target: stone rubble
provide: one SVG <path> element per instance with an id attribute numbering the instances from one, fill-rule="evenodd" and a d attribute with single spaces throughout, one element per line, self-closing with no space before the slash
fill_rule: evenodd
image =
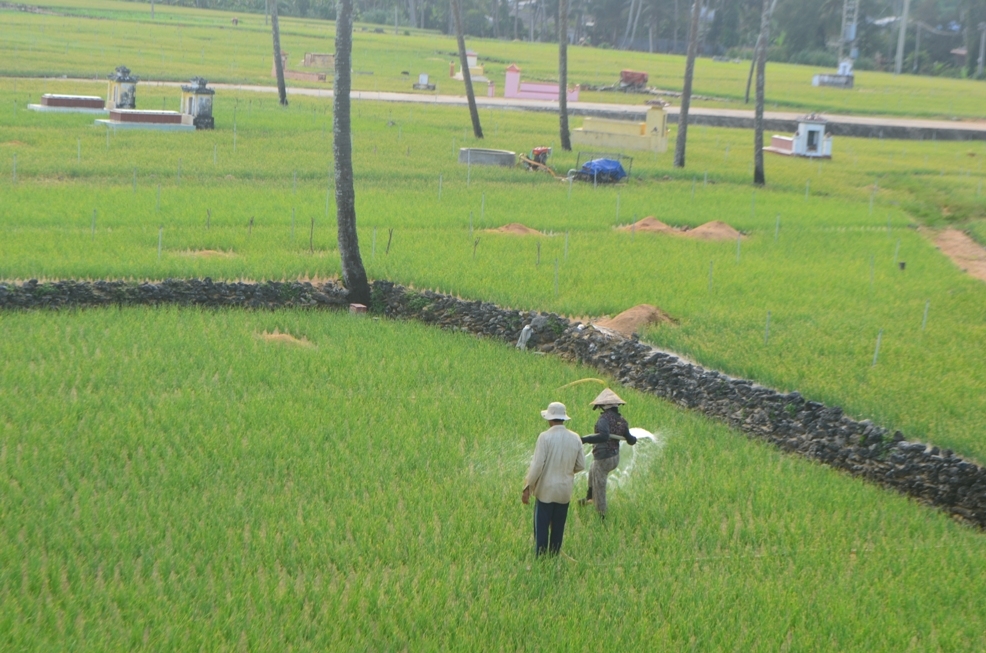
<path id="1" fill-rule="evenodd" d="M 938 447 L 907 441 L 899 430 L 892 433 L 868 420 L 858 421 L 845 415 L 841 408 L 804 399 L 798 392 L 783 393 L 703 367 L 629 337 L 573 321 L 552 313 L 511 310 L 486 302 L 465 300 L 433 291 L 417 291 L 386 281 L 373 282 L 370 311 L 397 319 L 414 319 L 452 331 L 471 333 L 515 344 L 526 324 L 532 329 L 526 349 L 589 365 L 617 379 L 621 384 L 646 392 L 727 423 L 751 436 L 920 500 L 986 529 L 986 469 Z M 342 309 L 348 306 L 345 289 L 337 282 L 214 282 L 209 278 L 140 283 L 117 281 L 59 281 L 43 283 L 33 280 L 20 284 L 0 284 L 0 310 L 172 304 L 209 307 Z"/>

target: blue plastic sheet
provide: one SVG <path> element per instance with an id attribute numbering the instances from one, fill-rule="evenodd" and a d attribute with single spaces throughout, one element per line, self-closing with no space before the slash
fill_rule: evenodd
<path id="1" fill-rule="evenodd" d="M 601 158 L 589 161 L 582 166 L 581 173 L 602 182 L 616 182 L 621 180 L 627 176 L 625 171 L 620 162 L 612 159 Z"/>

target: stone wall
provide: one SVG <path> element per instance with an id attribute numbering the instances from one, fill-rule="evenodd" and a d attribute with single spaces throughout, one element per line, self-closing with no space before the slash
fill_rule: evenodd
<path id="1" fill-rule="evenodd" d="M 385 281 L 373 282 L 370 311 L 397 319 L 413 319 L 445 329 L 479 335 L 515 344 L 525 326 L 532 327 L 527 348 L 590 365 L 630 386 L 725 422 L 751 436 L 934 505 L 981 528 L 986 527 L 986 469 L 940 448 L 906 440 L 900 431 L 892 432 L 867 420 L 858 421 L 847 416 L 839 408 L 804 399 L 798 392 L 783 393 L 702 367 L 639 341 L 548 313 L 509 310 L 490 303 L 466 300 L 430 291 L 419 292 Z M 315 285 L 307 282 L 232 283 L 193 279 L 148 283 L 67 281 L 0 285 L 0 309 L 54 309 L 92 306 L 172 304 L 213 307 L 339 309 L 346 307 L 345 290 L 334 281 Z"/>

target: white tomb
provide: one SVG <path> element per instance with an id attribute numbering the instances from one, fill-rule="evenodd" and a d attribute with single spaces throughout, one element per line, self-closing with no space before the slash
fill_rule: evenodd
<path id="1" fill-rule="evenodd" d="M 812 158 L 832 158 L 832 135 L 826 132 L 827 119 L 815 113 L 799 118 L 797 132 L 791 137 L 775 135 L 771 137 L 771 145 L 763 150 L 779 154 Z"/>

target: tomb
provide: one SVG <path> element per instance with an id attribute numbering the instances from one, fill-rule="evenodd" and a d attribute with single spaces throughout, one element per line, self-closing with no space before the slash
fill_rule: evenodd
<path id="1" fill-rule="evenodd" d="M 792 137 L 773 135 L 771 139 L 771 145 L 763 149 L 765 151 L 788 156 L 797 156 L 811 158 L 832 158 L 832 135 L 826 133 L 826 119 L 814 113 L 800 118 L 798 122 L 798 129 Z"/>
<path id="2" fill-rule="evenodd" d="M 125 66 L 119 66 L 109 76 L 109 84 L 106 105 L 106 109 L 136 109 L 136 88 L 139 78 L 132 75 L 130 69 Z"/>
<path id="3" fill-rule="evenodd" d="M 192 124 L 198 129 L 214 129 L 214 119 L 212 114 L 214 90 L 207 87 L 207 80 L 200 77 L 192 77 L 190 85 L 182 85 L 181 114 L 190 116 Z"/>
<path id="4" fill-rule="evenodd" d="M 41 112 L 85 113 L 106 114 L 107 110 L 105 106 L 106 102 L 99 96 L 65 95 L 57 94 L 43 94 L 39 104 L 29 104 L 28 109 Z"/>
<path id="5" fill-rule="evenodd" d="M 571 130 L 572 143 L 582 146 L 612 150 L 638 150 L 656 152 L 666 152 L 668 141 L 667 116 L 663 108 L 659 106 L 652 106 L 647 110 L 645 122 L 640 122 L 610 119 L 587 116 L 584 120 L 583 127 Z"/>
<path id="6" fill-rule="evenodd" d="M 281 50 L 282 67 L 284 79 L 288 79 L 301 81 L 320 82 L 327 82 L 327 75 L 323 72 L 316 72 L 294 71 L 289 70 L 287 65 L 288 59 L 288 52 Z M 272 61 L 272 77 L 276 79 L 277 75 L 276 68 L 276 62 Z M 333 68 L 334 66 L 334 55 L 333 57 Z"/>
<path id="7" fill-rule="evenodd" d="M 327 69 L 334 69 L 334 54 L 330 53 L 305 53 L 302 66 L 307 67 L 311 67 Z"/>
<path id="8" fill-rule="evenodd" d="M 471 51 L 467 51 L 466 56 L 471 79 L 473 83 L 480 82 L 487 82 L 489 81 L 485 74 L 484 67 L 478 64 L 478 56 L 476 52 Z M 464 80 L 463 74 L 460 70 L 457 74 L 455 71 L 455 63 L 453 60 L 450 64 L 450 77 L 460 81 Z"/>
<path id="9" fill-rule="evenodd" d="M 506 79 L 504 89 L 504 98 L 519 98 L 558 101 L 559 97 L 559 87 L 557 83 L 539 82 L 521 82 L 521 69 L 512 63 L 506 70 Z M 571 102 L 577 102 L 579 97 L 580 87 L 577 85 L 566 92 L 566 99 Z"/>
<path id="10" fill-rule="evenodd" d="M 143 129 L 173 131 L 195 131 L 196 127 L 192 122 L 193 116 L 174 111 L 156 110 L 110 109 L 108 119 L 97 119 L 94 123 L 114 129 Z"/>
<path id="11" fill-rule="evenodd" d="M 854 85 L 853 63 L 851 59 L 845 59 L 839 63 L 837 74 L 817 74 L 813 76 L 812 83 L 813 86 L 823 86 L 848 89 L 852 89 Z"/>
<path id="12" fill-rule="evenodd" d="M 436 91 L 436 84 L 430 83 L 429 79 L 429 75 L 426 73 L 420 73 L 419 75 L 418 82 L 412 85 L 413 90 L 421 90 Z"/>

